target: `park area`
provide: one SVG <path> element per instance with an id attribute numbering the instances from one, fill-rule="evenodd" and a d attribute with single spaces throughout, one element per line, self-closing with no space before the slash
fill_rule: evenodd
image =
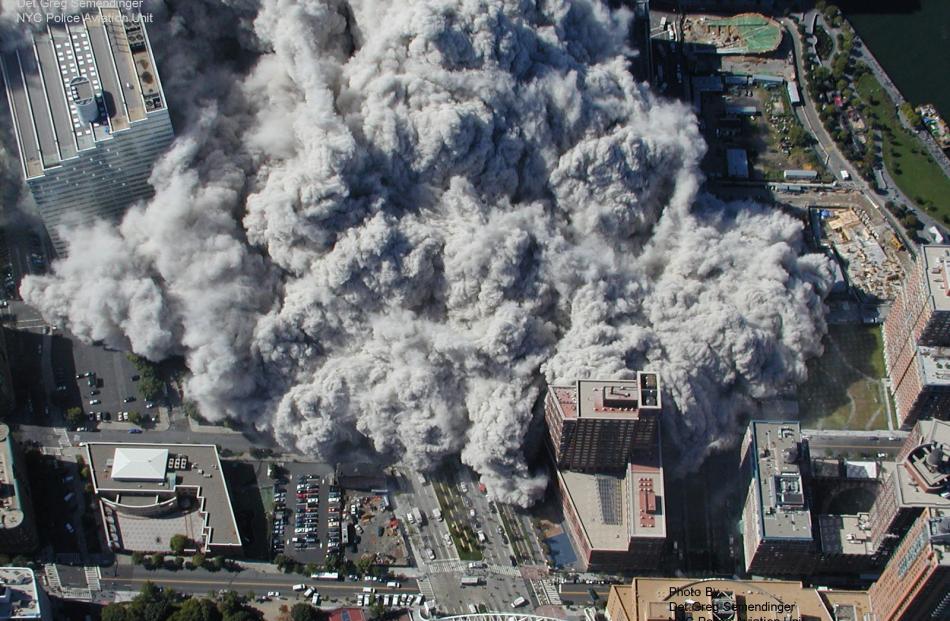
<path id="1" fill-rule="evenodd" d="M 904 194 L 937 219 L 950 224 L 950 180 L 917 137 L 906 130 L 900 122 L 894 103 L 872 74 L 866 73 L 859 78 L 857 85 L 859 96 L 867 105 L 872 119 L 881 125 L 883 139 L 883 157 L 885 165 L 893 180 Z"/>
<path id="2" fill-rule="evenodd" d="M 828 429 L 868 430 L 888 428 L 887 417 L 890 409 L 887 391 L 883 383 L 885 375 L 881 326 L 845 325 L 829 325 L 829 331 L 823 342 L 825 350 L 822 356 L 808 362 L 808 380 L 798 389 L 802 425 L 807 428 Z"/>

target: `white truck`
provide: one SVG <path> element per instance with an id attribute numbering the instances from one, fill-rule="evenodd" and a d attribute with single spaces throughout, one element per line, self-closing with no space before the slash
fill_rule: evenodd
<path id="1" fill-rule="evenodd" d="M 413 507 L 410 514 L 415 520 L 421 526 L 425 524 L 425 516 L 421 510 L 417 507 Z"/>
<path id="2" fill-rule="evenodd" d="M 520 596 L 513 601 L 512 600 L 511 607 L 514 609 L 521 607 L 527 604 L 527 599 L 522 596 Z"/>
<path id="3" fill-rule="evenodd" d="M 437 509 L 433 509 L 432 513 L 435 518 L 438 521 L 443 521 L 443 515 L 441 509 L 435 508 Z"/>
<path id="4" fill-rule="evenodd" d="M 488 540 L 487 539 L 486 535 L 483 530 L 479 529 L 476 534 L 477 538 L 480 543 L 484 543 Z"/>

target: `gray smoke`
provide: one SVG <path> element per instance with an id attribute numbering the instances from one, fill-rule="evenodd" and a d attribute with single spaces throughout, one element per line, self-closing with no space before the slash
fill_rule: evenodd
<path id="1" fill-rule="evenodd" d="M 802 255 L 801 224 L 777 211 L 752 204 L 724 204 L 698 192 L 703 145 L 693 114 L 681 104 L 658 99 L 626 69 L 628 15 L 593 2 L 489 0 L 234 2 L 224 5 L 195 1 L 157 10 L 152 34 L 172 107 L 179 115 L 179 140 L 154 171 L 155 199 L 132 209 L 118 228 L 105 225 L 67 232 L 71 254 L 48 277 L 27 279 L 21 290 L 26 300 L 82 337 L 130 347 L 152 359 L 183 353 L 192 373 L 185 389 L 208 417 L 237 416 L 269 429 L 287 446 L 324 458 L 367 443 L 384 456 L 423 470 L 454 454 L 475 468 L 496 498 L 526 504 L 538 496 L 545 482 L 528 471 L 522 447 L 542 382 L 587 377 L 630 377 L 638 368 L 658 371 L 664 382 L 668 427 L 694 463 L 715 446 L 734 440 L 738 420 L 805 379 L 804 360 L 819 352 L 829 271 L 823 258 Z"/>

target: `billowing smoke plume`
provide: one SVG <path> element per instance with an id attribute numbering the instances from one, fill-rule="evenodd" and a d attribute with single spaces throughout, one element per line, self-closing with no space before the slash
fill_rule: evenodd
<path id="1" fill-rule="evenodd" d="M 804 360 L 819 351 L 823 325 L 821 296 L 830 283 L 827 266 L 818 256 L 801 256 L 801 227 L 794 219 L 754 204 L 723 204 L 698 192 L 703 144 L 692 112 L 678 103 L 658 100 L 626 70 L 628 15 L 585 0 L 399 0 L 265 0 L 219 6 L 192 0 L 158 15 L 152 33 L 172 107 L 180 116 L 178 142 L 154 171 L 155 199 L 130 211 L 119 227 L 105 225 L 69 232 L 70 254 L 49 277 L 28 279 L 21 290 L 27 300 L 80 336 L 126 346 L 153 359 L 184 353 L 192 374 L 186 389 L 209 417 L 238 416 L 270 429 L 283 444 L 330 459 L 338 448 L 370 443 L 378 452 L 422 470 L 455 453 L 478 471 L 495 497 L 527 504 L 545 484 L 529 472 L 521 448 L 543 380 L 631 376 L 638 368 L 659 371 L 666 391 L 667 426 L 694 460 L 735 435 L 738 418 L 804 379 Z"/>

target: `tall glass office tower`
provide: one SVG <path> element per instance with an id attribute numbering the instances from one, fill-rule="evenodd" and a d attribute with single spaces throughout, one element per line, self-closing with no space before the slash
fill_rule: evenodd
<path id="1" fill-rule="evenodd" d="M 61 233 L 64 227 L 88 224 L 98 219 L 117 221 L 128 207 L 137 200 L 150 198 L 154 189 L 147 183 L 154 163 L 173 141 L 173 130 L 147 33 L 139 15 L 126 13 L 114 8 L 102 8 L 82 14 L 74 23 L 52 23 L 32 36 L 32 45 L 1 56 L 0 63 L 13 119 L 23 172 L 58 254 L 66 253 Z"/>

